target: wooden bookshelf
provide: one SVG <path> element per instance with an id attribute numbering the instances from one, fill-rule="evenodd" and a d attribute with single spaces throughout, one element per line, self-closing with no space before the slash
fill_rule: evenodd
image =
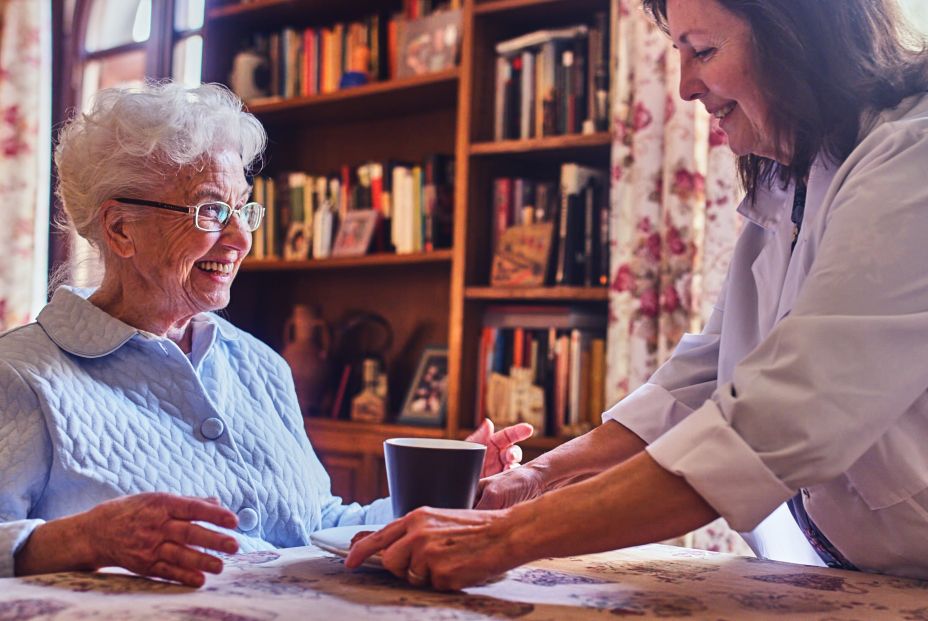
<path id="1" fill-rule="evenodd" d="M 608 169 L 612 137 L 610 131 L 519 140 L 493 141 L 495 44 L 540 28 L 555 28 L 591 20 L 594 12 L 611 10 L 618 0 L 461 0 L 463 37 L 458 68 L 413 78 L 385 81 L 309 97 L 250 101 L 247 108 L 267 127 L 269 139 L 264 175 L 299 170 L 321 173 L 370 161 L 419 161 L 433 153 L 453 154 L 455 166 L 453 245 L 449 249 L 405 255 L 387 254 L 316 260 L 245 260 L 233 288 L 230 319 L 280 352 L 284 325 L 295 304 L 314 305 L 335 332 L 340 318 L 358 311 L 379 313 L 393 328 L 393 346 L 385 359 L 390 381 L 390 421 L 398 414 L 425 345 L 448 345 L 448 407 L 442 427 L 416 427 L 389 423 L 374 425 L 322 418 L 305 418 L 305 430 L 331 477 L 334 492 L 348 501 L 368 502 L 386 492 L 382 452 L 383 439 L 395 436 L 464 438 L 476 425 L 477 361 L 484 309 L 494 304 L 579 305 L 607 314 L 608 289 L 600 287 L 499 288 L 489 286 L 491 211 L 488 207 L 494 177 L 536 173 L 554 177 L 563 162 L 573 161 Z M 253 33 L 357 20 L 372 12 L 399 11 L 403 0 L 256 0 L 246 3 L 206 0 L 204 81 L 226 82 L 237 47 Z M 526 455 L 531 457 L 565 442 L 565 438 L 534 437 L 525 444 Z"/>
<path id="2" fill-rule="evenodd" d="M 443 428 L 382 423 L 384 424 L 366 423 L 329 419 L 322 417 L 304 417 L 304 425 L 307 430 L 322 433 L 326 432 L 339 433 L 344 435 L 363 434 L 382 436 L 386 438 L 402 437 L 440 438 L 444 436 Z"/>
<path id="3" fill-rule="evenodd" d="M 240 2 L 236 0 L 227 0 L 219 3 L 206 1 L 211 5 L 207 10 L 207 20 L 214 24 L 221 24 L 225 27 L 243 25 L 249 29 L 259 29 L 278 24 L 305 23 L 308 16 L 312 16 L 312 21 L 322 23 L 347 19 L 393 7 L 397 4 L 389 0 L 349 0 L 342 2 L 327 0 L 252 0 L 248 2 Z"/>
<path id="4" fill-rule="evenodd" d="M 408 115 L 437 107 L 450 107 L 456 104 L 459 70 L 453 69 L 422 76 L 378 82 L 309 97 L 283 98 L 278 97 L 256 100 L 248 103 L 248 110 L 257 115 L 266 123 L 279 123 L 292 122 L 309 123 L 330 122 L 342 123 L 370 118 L 372 109 L 382 110 L 385 115 L 398 116 Z"/>
<path id="5" fill-rule="evenodd" d="M 450 263 L 454 253 L 450 250 L 436 250 L 438 251 L 409 254 L 379 253 L 356 257 L 342 257 L 319 259 L 295 260 L 267 259 L 245 259 L 240 268 L 245 271 L 302 271 L 344 269 L 412 266 L 420 264 L 441 263 Z"/>
<path id="6" fill-rule="evenodd" d="M 395 437 L 440 438 L 445 436 L 445 429 L 391 424 L 371 424 L 312 417 L 304 419 L 304 427 L 331 480 L 334 493 L 352 492 L 352 501 L 366 503 L 388 495 L 383 454 L 383 441 Z"/>
<path id="7" fill-rule="evenodd" d="M 513 14 L 525 14 L 536 16 L 542 12 L 555 16 L 559 20 L 576 18 L 580 14 L 594 10 L 609 5 L 600 0 L 477 0 L 474 9 L 474 13 L 479 19 L 485 16 L 492 17 L 507 17 Z"/>
<path id="8" fill-rule="evenodd" d="M 231 2 L 211 8 L 208 12 L 208 18 L 212 20 L 218 20 L 232 18 L 243 15 L 266 14 L 272 11 L 292 4 L 291 0 L 254 0 L 251 2 L 245 2 L 239 3 Z"/>
<path id="9" fill-rule="evenodd" d="M 605 302 L 608 298 L 608 290 L 603 287 L 570 287 L 566 286 L 548 287 L 490 287 L 477 286 L 466 288 L 465 297 L 469 300 L 479 300 L 502 301 L 510 300 L 525 301 L 579 302 Z"/>
<path id="10" fill-rule="evenodd" d="M 612 137 L 607 131 L 588 135 L 583 134 L 558 136 L 521 140 L 508 140 L 492 142 L 478 142 L 471 145 L 470 151 L 471 155 L 480 156 L 530 154 L 538 156 L 543 155 L 550 155 L 565 159 L 570 159 L 591 152 L 607 152 L 611 147 Z"/>

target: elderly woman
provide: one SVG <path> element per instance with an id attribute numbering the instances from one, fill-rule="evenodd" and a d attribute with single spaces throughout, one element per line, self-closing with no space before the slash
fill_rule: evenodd
<path id="1" fill-rule="evenodd" d="M 722 515 L 737 530 L 748 531 L 765 522 L 752 539 L 758 554 L 872 572 L 928 578 L 928 260 L 928 59 L 917 39 L 901 39 L 905 29 L 893 0 L 644 0 L 645 7 L 672 39 L 681 59 L 680 96 L 700 102 L 718 119 L 738 160 L 747 195 L 739 210 L 748 219 L 734 253 L 726 287 L 703 334 L 686 336 L 670 359 L 646 384 L 606 413 L 602 427 L 517 470 L 484 481 L 480 507 L 497 510 L 461 512 L 420 509 L 356 545 L 347 561 L 350 567 L 381 548 L 385 566 L 411 582 L 449 589 L 468 585 L 534 558 L 594 552 L 657 541 L 688 532 Z"/>
<path id="2" fill-rule="evenodd" d="M 188 91 L 176 84 L 148 85 L 137 92 L 111 90 L 100 93 L 92 110 L 64 126 L 56 152 L 60 198 L 74 229 L 100 251 L 105 268 L 102 284 L 92 292 L 60 287 L 34 323 L 0 336 L 0 576 L 114 566 L 195 586 L 203 584 L 204 572 L 221 572 L 222 561 L 207 551 L 233 552 L 305 545 L 314 530 L 338 525 L 386 522 L 393 518 L 388 502 L 345 505 L 330 493 L 330 482 L 306 438 L 289 368 L 273 350 L 212 313 L 228 305 L 232 283 L 265 211 L 249 199 L 245 173 L 262 153 L 265 131 L 230 92 L 214 85 Z M 532 432 L 523 426 L 492 434 L 484 427 L 476 438 L 490 443 L 484 472 L 499 472 L 519 457 L 508 445 Z"/>

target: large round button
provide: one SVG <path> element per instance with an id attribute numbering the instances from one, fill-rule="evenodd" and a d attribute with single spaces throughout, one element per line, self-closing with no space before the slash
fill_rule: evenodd
<path id="1" fill-rule="evenodd" d="M 212 417 L 203 421 L 201 425 L 201 432 L 207 439 L 214 440 L 221 436 L 224 431 L 224 423 L 218 418 Z"/>
<path id="2" fill-rule="evenodd" d="M 238 512 L 239 523 L 238 526 L 241 531 L 251 531 L 258 525 L 258 514 L 253 508 L 244 508 Z"/>

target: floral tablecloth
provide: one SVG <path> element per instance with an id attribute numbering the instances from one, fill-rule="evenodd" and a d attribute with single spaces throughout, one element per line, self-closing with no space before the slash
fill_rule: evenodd
<path id="1" fill-rule="evenodd" d="M 374 570 L 347 571 L 339 559 L 312 547 L 228 557 L 224 574 L 209 577 L 205 586 L 197 590 L 120 573 L 68 573 L 0 580 L 0 621 L 51 620 L 197 620 L 250 621 L 284 619 L 368 619 L 437 620 L 524 619 L 528 621 L 630 617 L 636 618 L 738 620 L 777 618 L 829 621 L 928 620 L 928 582 L 786 564 L 667 546 L 653 545 L 596 555 L 540 561 L 512 571 L 494 583 L 451 594 L 414 589 L 385 572 Z"/>

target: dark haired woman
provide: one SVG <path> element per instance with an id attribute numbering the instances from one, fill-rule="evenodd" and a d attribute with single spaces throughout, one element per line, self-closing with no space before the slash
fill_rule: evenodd
<path id="1" fill-rule="evenodd" d="M 605 425 L 516 470 L 484 481 L 480 511 L 418 510 L 359 543 L 347 561 L 351 567 L 381 548 L 385 565 L 411 582 L 456 589 L 536 558 L 587 553 L 657 541 L 683 534 L 722 515 L 737 530 L 750 531 L 763 522 L 752 542 L 760 555 L 928 579 L 928 251 L 928 59 L 904 34 L 895 0 L 644 0 L 645 7 L 670 36 L 681 57 L 680 96 L 699 101 L 719 120 L 737 156 L 747 195 L 739 210 L 748 220 L 734 253 L 726 287 L 703 334 L 686 336 L 670 359 L 648 383 L 604 414 Z M 790 530 L 767 523 L 778 515 L 790 519 Z"/>

